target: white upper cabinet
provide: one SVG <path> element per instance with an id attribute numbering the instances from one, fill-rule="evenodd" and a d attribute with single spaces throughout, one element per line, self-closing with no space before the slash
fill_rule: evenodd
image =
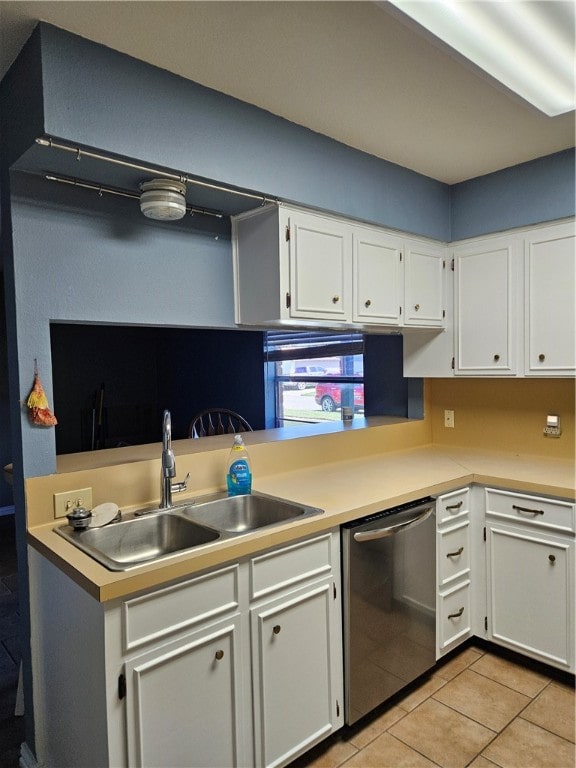
<path id="1" fill-rule="evenodd" d="M 381 324 L 396 326 L 401 324 L 401 310 L 403 295 L 402 240 L 384 233 L 366 228 L 353 233 L 353 283 L 354 287 L 353 322 Z"/>
<path id="2" fill-rule="evenodd" d="M 446 304 L 444 286 L 445 281 L 446 249 L 442 246 L 435 247 L 431 245 L 414 241 L 405 241 L 405 309 L 404 324 L 409 325 L 433 327 L 442 327 L 444 323 Z"/>
<path id="3" fill-rule="evenodd" d="M 404 375 L 408 377 L 445 377 L 454 375 L 485 376 L 552 376 L 573 377 L 576 372 L 576 237 L 574 220 L 482 237 L 455 244 L 444 269 L 446 285 L 444 333 L 404 335 Z M 406 262 L 406 306 L 408 310 L 419 302 L 412 299 L 416 280 L 407 278 L 411 270 Z M 404 320 L 406 329 L 411 318 L 407 315 Z"/>
<path id="4" fill-rule="evenodd" d="M 528 235 L 525 242 L 525 286 L 526 328 L 525 375 L 552 376 L 573 375 L 576 370 L 576 314 L 575 310 L 576 262 L 576 240 L 574 223 L 568 223 L 542 229 Z"/>
<path id="5" fill-rule="evenodd" d="M 290 296 L 288 300 L 291 317 L 346 322 L 351 320 L 351 289 L 349 277 L 351 270 L 352 256 L 350 231 L 348 226 L 337 221 L 320 216 L 298 212 L 291 212 L 285 229 L 289 253 L 290 281 Z"/>
<path id="6" fill-rule="evenodd" d="M 232 217 L 232 231 L 236 322 L 240 325 L 276 326 L 281 325 L 327 327 L 348 326 L 421 327 L 442 327 L 444 323 L 444 283 L 441 274 L 444 246 L 408 238 L 378 227 L 285 205 L 270 205 Z M 404 306 L 406 299 L 412 303 L 407 316 Z"/>
<path id="7" fill-rule="evenodd" d="M 517 371 L 517 353 L 519 329 L 517 314 L 518 300 L 521 277 L 520 267 L 522 241 L 517 235 L 478 241 L 459 246 L 454 250 L 455 291 L 455 373 L 461 375 L 493 375 L 500 376 L 515 375 Z"/>

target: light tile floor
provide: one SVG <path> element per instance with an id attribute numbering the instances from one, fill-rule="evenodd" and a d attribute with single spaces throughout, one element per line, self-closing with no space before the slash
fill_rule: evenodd
<path id="1" fill-rule="evenodd" d="M 292 763 L 291 768 L 465 768 L 575 768 L 575 699 L 573 679 L 553 672 L 544 667 L 501 655 L 496 649 L 473 645 L 467 647 L 436 668 L 431 675 L 403 696 L 398 696 L 388 705 L 383 705 L 359 723 L 345 728 Z"/>

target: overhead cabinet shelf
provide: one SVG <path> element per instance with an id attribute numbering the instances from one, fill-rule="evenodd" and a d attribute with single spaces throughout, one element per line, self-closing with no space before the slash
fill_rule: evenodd
<path id="1" fill-rule="evenodd" d="M 243 325 L 310 325 L 326 327 L 349 326 L 380 326 L 399 329 L 406 327 L 442 328 L 444 324 L 444 305 L 445 263 L 443 246 L 398 235 L 382 229 L 284 205 L 271 205 L 234 217 L 232 221 L 236 323 Z"/>

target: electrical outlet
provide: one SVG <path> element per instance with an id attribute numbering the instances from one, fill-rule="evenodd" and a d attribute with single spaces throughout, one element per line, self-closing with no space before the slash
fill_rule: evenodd
<path id="1" fill-rule="evenodd" d="M 53 494 L 54 504 L 54 517 L 57 518 L 63 517 L 70 512 L 75 507 L 82 506 L 89 510 L 92 509 L 92 488 L 83 488 L 80 489 L 57 493 Z"/>
<path id="2" fill-rule="evenodd" d="M 454 410 L 445 410 L 444 413 L 444 426 L 447 428 L 454 428 Z"/>
<path id="3" fill-rule="evenodd" d="M 561 433 L 561 428 L 558 426 L 546 426 L 543 431 L 544 435 L 550 437 L 560 437 Z"/>

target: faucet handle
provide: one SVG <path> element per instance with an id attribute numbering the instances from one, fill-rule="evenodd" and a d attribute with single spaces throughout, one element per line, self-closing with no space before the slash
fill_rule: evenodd
<path id="1" fill-rule="evenodd" d="M 174 494 L 175 493 L 181 492 L 186 490 L 188 482 L 190 475 L 189 471 L 183 481 L 171 484 L 171 489 Z"/>

